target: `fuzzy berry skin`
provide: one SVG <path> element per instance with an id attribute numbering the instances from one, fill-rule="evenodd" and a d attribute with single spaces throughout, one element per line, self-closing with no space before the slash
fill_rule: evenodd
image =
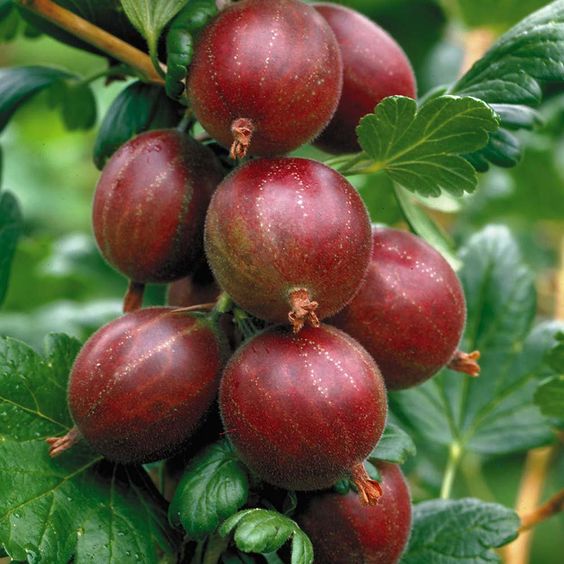
<path id="1" fill-rule="evenodd" d="M 405 53 L 395 40 L 379 26 L 361 14 L 347 7 L 329 3 L 320 3 L 313 6 L 326 20 L 337 38 L 343 61 L 343 88 L 338 107 L 330 123 L 314 144 L 328 152 L 336 154 L 356 152 L 360 150 L 355 130 L 361 118 L 365 115 L 373 112 L 377 104 L 387 96 L 400 95 L 416 98 L 416 86 L 415 77 L 410 63 Z"/>
<path id="2" fill-rule="evenodd" d="M 228 148 L 233 140 L 231 125 L 237 119 L 244 118 L 251 121 L 254 128 L 248 154 L 264 156 L 282 155 L 293 150 L 317 136 L 333 115 L 340 96 L 342 83 L 342 67 L 340 53 L 334 36 L 324 19 L 310 6 L 298 0 L 243 0 L 228 7 L 205 28 L 196 47 L 188 77 L 187 88 L 189 101 L 198 119 L 211 136 Z"/>
<path id="3" fill-rule="evenodd" d="M 387 410 L 385 386 L 375 363 L 356 341 L 332 327 L 323 324 L 320 328 L 305 327 L 298 335 L 283 327 L 270 328 L 252 339 L 237 351 L 227 366 L 220 385 L 219 405 L 226 432 L 244 462 L 266 482 L 286 489 L 297 490 L 313 490 L 331 486 L 365 458 L 377 443 L 383 431 Z"/>
<path id="4" fill-rule="evenodd" d="M 68 399 L 71 415 L 79 431 L 92 448 L 111 460 L 123 463 L 144 463 L 162 458 L 179 448 L 192 434 L 215 398 L 219 382 L 219 374 L 223 364 L 223 345 L 207 322 L 173 312 L 173 308 L 147 308 L 128 314 L 104 326 L 87 341 L 73 365 L 68 388 Z"/>
<path id="5" fill-rule="evenodd" d="M 376 228 L 373 232 L 373 246 L 372 257 L 365 282 L 350 304 L 335 317 L 331 322 L 358 340 L 374 358 L 382 373 L 388 389 L 396 390 L 414 386 L 429 378 L 450 361 L 456 351 L 465 325 L 466 307 L 462 287 L 455 273 L 443 257 L 423 240 L 407 232 L 386 228 Z"/>
<path id="6" fill-rule="evenodd" d="M 208 211 L 205 230 L 205 245 L 208 261 L 220 286 L 243 308 L 257 317 L 276 323 L 288 323 L 290 293 L 297 288 L 304 288 L 318 305 L 317 314 L 320 319 L 334 314 L 348 302 L 359 287 L 366 271 L 371 251 L 371 229 L 366 209 L 356 190 L 337 172 L 316 161 L 296 158 L 256 159 L 238 169 L 224 180 L 214 195 Z"/>
<path id="7" fill-rule="evenodd" d="M 198 265 L 190 276 L 174 281 L 169 285 L 167 295 L 167 304 L 173 306 L 182 307 L 186 307 L 210 303 L 216 301 L 220 293 L 220 290 L 215 281 L 206 261 L 202 257 L 202 261 Z"/>
<path id="8" fill-rule="evenodd" d="M 144 133 L 124 144 L 112 157 L 104 168 L 96 189 L 93 206 L 93 229 L 100 251 L 108 262 L 131 280 L 141 283 L 158 283 L 172 281 L 188 274 L 202 254 L 202 236 L 206 210 L 213 192 L 223 175 L 219 162 L 210 150 L 176 130 L 159 130 Z"/>
<path id="9" fill-rule="evenodd" d="M 411 526 L 411 501 L 408 486 L 399 466 L 381 462 L 377 464 L 382 480 L 382 495 L 375 506 L 362 505 L 358 495 L 353 492 L 343 495 L 333 492 L 316 494 L 311 496 L 304 509 L 295 518 L 300 526 L 308 535 L 313 544 L 316 564 L 394 564 L 398 562 L 408 540 Z"/>

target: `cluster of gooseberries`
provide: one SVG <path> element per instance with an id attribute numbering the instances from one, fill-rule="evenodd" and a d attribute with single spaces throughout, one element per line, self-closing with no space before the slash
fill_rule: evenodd
<path id="1" fill-rule="evenodd" d="M 281 156 L 311 141 L 330 153 L 358 151 L 354 127 L 384 97 L 395 93 L 415 97 L 414 73 L 400 47 L 380 28 L 356 12 L 334 4 L 308 5 L 299 0 L 244 0 L 228 6 L 202 31 L 186 82 L 189 107 L 210 136 L 230 151 L 233 169 L 225 179 L 223 166 L 212 150 L 179 130 L 147 131 L 122 146 L 108 162 L 97 186 L 93 208 L 93 227 L 98 246 L 105 259 L 131 281 L 124 303 L 125 315 L 100 329 L 87 341 L 74 363 L 67 396 L 75 427 L 64 437 L 49 439 L 54 457 L 81 438 L 109 459 L 122 463 L 145 463 L 168 457 L 186 445 L 217 398 L 224 430 L 242 460 L 262 481 L 284 489 L 313 492 L 296 518 L 310 536 L 319 562 L 395 562 L 404 548 L 410 528 L 410 497 L 399 467 L 383 463 L 379 466 L 381 483 L 370 479 L 362 463 L 381 438 L 387 415 L 386 389 L 401 389 L 425 381 L 445 365 L 470 372 L 477 370 L 473 356 L 456 351 L 465 321 L 465 302 L 459 281 L 447 262 L 425 242 L 406 232 L 371 226 L 366 209 L 356 190 L 338 172 L 315 160 Z M 265 322 L 265 329 L 241 342 L 241 335 L 228 339 L 219 320 L 227 302 Z M 146 283 L 171 283 L 168 307 L 142 308 L 143 288 Z M 357 491 L 342 495 L 326 490 L 348 476 Z M 205 316 L 192 304 L 217 298 L 216 307 Z M 235 168 L 235 159 L 247 161 Z"/>

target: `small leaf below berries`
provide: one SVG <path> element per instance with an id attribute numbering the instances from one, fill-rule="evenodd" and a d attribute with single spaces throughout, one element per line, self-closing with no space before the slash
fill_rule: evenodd
<path id="1" fill-rule="evenodd" d="M 368 457 L 370 460 L 374 459 L 381 460 L 397 464 L 403 464 L 409 456 L 415 456 L 416 452 L 416 448 L 414 443 L 410 436 L 402 429 L 398 425 L 388 422 L 386 426 L 383 434 L 378 443 Z"/>
<path id="2" fill-rule="evenodd" d="M 183 526 L 189 538 L 199 540 L 216 530 L 220 523 L 233 514 L 247 501 L 249 487 L 246 468 L 239 459 L 228 441 L 221 441 L 210 446 L 190 462 L 178 487 L 169 509 L 169 518 L 173 524 Z"/>
<path id="3" fill-rule="evenodd" d="M 12 260 L 16 249 L 16 245 L 23 228 L 23 220 L 19 205 L 15 197 L 10 192 L 0 192 L 0 306 L 6 295 Z"/>
<path id="4" fill-rule="evenodd" d="M 415 505 L 413 513 L 413 526 L 408 546 L 401 560 L 402 564 L 426 564 L 430 562 L 445 564 L 473 564 L 498 562 L 499 558 L 492 549 L 502 546 L 516 538 L 520 521 L 515 512 L 498 504 L 486 503 L 476 499 L 468 498 L 457 500 L 433 500 Z"/>
<path id="5" fill-rule="evenodd" d="M 313 562 L 313 547 L 308 537 L 294 521 L 283 515 L 274 511 L 262 509 L 246 509 L 232 516 L 224 522 L 219 531 L 222 536 L 233 533 L 236 546 L 240 551 L 264 554 L 272 553 L 278 550 L 288 541 L 292 538 L 292 547 L 291 564 L 309 564 Z"/>
<path id="6" fill-rule="evenodd" d="M 147 562 L 157 564 L 159 546 L 166 552 L 174 551 L 175 537 L 167 523 L 164 503 L 142 468 L 120 466 L 104 461 L 83 443 L 56 459 L 49 458 L 45 437 L 64 434 L 72 423 L 66 407 L 66 385 L 69 372 L 80 343 L 61 334 L 48 339 L 46 355 L 42 357 L 23 343 L 9 338 L 0 338 L 0 472 L 0 543 L 14 561 L 75 562 L 79 564 L 95 561 L 117 563 L 143 559 Z"/>
<path id="7" fill-rule="evenodd" d="M 393 180 L 409 190 L 428 196 L 439 196 L 443 190 L 457 196 L 474 191 L 477 183 L 477 175 L 474 169 L 462 155 L 476 151 L 487 144 L 490 134 L 498 128 L 498 117 L 486 103 L 471 97 L 441 96 L 430 99 L 418 111 L 416 102 L 408 97 L 394 96 L 385 99 L 376 106 L 375 112 L 364 117 L 357 129 L 360 144 L 369 157 L 376 162 L 368 170 L 384 170 Z"/>

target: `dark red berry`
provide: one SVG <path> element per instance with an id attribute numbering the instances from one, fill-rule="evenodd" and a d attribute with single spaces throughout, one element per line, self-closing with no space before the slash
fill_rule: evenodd
<path id="1" fill-rule="evenodd" d="M 111 460 L 126 463 L 143 463 L 163 458 L 181 446 L 190 437 L 216 396 L 224 351 L 218 338 L 206 321 L 177 313 L 171 308 L 149 308 L 130 313 L 104 326 L 87 341 L 74 363 L 69 382 L 68 393 L 69 408 L 78 431 L 93 448 Z"/>
<path id="2" fill-rule="evenodd" d="M 389 389 L 399 389 L 411 387 L 429 378 L 450 361 L 456 353 L 465 323 L 466 307 L 462 287 L 454 271 L 443 257 L 423 240 L 409 233 L 387 228 L 376 228 L 373 232 L 372 258 L 365 281 L 351 303 L 334 318 L 331 322 L 357 339 L 375 359 Z"/>
<path id="3" fill-rule="evenodd" d="M 213 191 L 223 176 L 219 163 L 211 151 L 177 130 L 161 130 L 144 133 L 123 145 L 112 157 L 104 169 L 96 189 L 93 207 L 93 229 L 100 250 L 109 263 L 133 281 L 140 283 L 172 281 L 188 274 L 202 254 L 202 236 L 206 210 Z"/>
<path id="4" fill-rule="evenodd" d="M 408 540 L 411 526 L 411 503 L 409 489 L 399 466 L 381 462 L 377 466 L 381 476 L 382 495 L 374 506 L 363 505 L 355 492 L 344 495 L 332 492 L 316 494 L 311 496 L 305 508 L 296 517 L 298 524 L 307 533 L 313 544 L 316 564 L 394 564 L 398 562 Z"/>
<path id="5" fill-rule="evenodd" d="M 387 96 L 398 95 L 416 98 L 416 86 L 414 74 L 409 61 L 402 49 L 392 37 L 379 26 L 361 14 L 349 8 L 329 3 L 314 4 L 315 9 L 325 18 L 337 38 L 343 61 L 343 89 L 337 110 L 328 126 L 317 140 L 315 144 L 326 151 L 337 154 L 355 152 L 360 150 L 355 130 L 361 118 L 368 113 L 372 113 L 379 102 Z"/>
<path id="6" fill-rule="evenodd" d="M 220 286 L 243 308 L 259 318 L 278 323 L 288 323 L 288 314 L 297 331 L 307 318 L 314 326 L 321 319 L 337 312 L 350 300 L 362 281 L 370 257 L 371 235 L 369 219 L 363 203 L 355 189 L 340 175 L 325 165 L 312 160 L 293 158 L 254 160 L 233 172 L 220 186 L 212 199 L 206 220 L 205 243 L 208 261 Z"/>
<path id="7" fill-rule="evenodd" d="M 378 494 L 370 491 L 374 484 L 365 483 L 361 463 L 377 443 L 384 428 L 387 410 L 385 388 L 377 367 L 365 350 L 353 339 L 333 327 L 323 325 L 318 328 L 305 327 L 298 335 L 283 327 L 273 327 L 255 337 L 240 348 L 226 367 L 220 386 L 219 404 L 226 432 L 244 462 L 266 482 L 290 490 L 312 490 L 328 487 L 351 473 L 363 491 L 365 502 L 370 503 Z"/>
<path id="8" fill-rule="evenodd" d="M 298 0 L 243 0 L 228 7 L 204 30 L 196 48 L 189 72 L 187 86 L 189 101 L 198 119 L 211 136 L 227 147 L 232 145 L 233 158 L 249 154 L 267 156 L 284 154 L 313 139 L 328 123 L 336 108 L 341 91 L 342 69 L 340 53 L 334 36 L 326 22 L 313 8 Z"/>

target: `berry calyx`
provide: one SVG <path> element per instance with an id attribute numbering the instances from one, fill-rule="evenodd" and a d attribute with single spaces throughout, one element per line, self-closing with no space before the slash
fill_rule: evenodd
<path id="1" fill-rule="evenodd" d="M 308 496 L 304 504 L 300 503 L 300 509 L 295 518 L 302 529 L 307 533 L 313 544 L 316 564 L 364 564 L 368 563 L 393 564 L 398 562 L 407 544 L 411 527 L 412 506 L 408 486 L 399 466 L 378 461 L 377 465 L 381 478 L 382 495 L 375 505 L 365 505 L 359 496 L 351 492 L 344 495 L 334 492 L 315 493 Z"/>
<path id="2" fill-rule="evenodd" d="M 220 386 L 219 403 L 226 433 L 244 462 L 266 482 L 286 489 L 309 490 L 330 487 L 340 479 L 352 475 L 368 503 L 373 503 L 378 496 L 358 466 L 376 445 L 383 431 L 387 410 L 385 386 L 375 363 L 359 344 L 341 331 L 327 325 L 317 328 L 305 327 L 296 335 L 287 327 L 272 327 L 246 342 L 235 354 L 225 369 Z"/>
<path id="3" fill-rule="evenodd" d="M 355 130 L 361 118 L 365 115 L 373 112 L 378 103 L 387 96 L 400 95 L 416 98 L 415 77 L 409 61 L 401 47 L 386 31 L 363 15 L 347 7 L 329 3 L 314 4 L 315 9 L 323 16 L 335 34 L 343 60 L 343 88 L 337 109 L 329 124 L 315 141 L 315 145 L 330 153 L 352 153 L 360 150 Z"/>
<path id="4" fill-rule="evenodd" d="M 342 83 L 342 68 L 340 52 L 334 36 L 324 19 L 310 6 L 299 0 L 243 0 L 227 7 L 204 29 L 197 43 L 187 79 L 187 91 L 189 102 L 196 116 L 208 133 L 226 148 L 231 147 L 232 158 L 241 158 L 246 155 L 273 156 L 287 153 L 314 139 L 327 124 L 335 111 L 340 96 Z"/>
<path id="5" fill-rule="evenodd" d="M 365 274 L 371 250 L 371 234 L 369 218 L 364 205 L 356 190 L 340 175 L 332 169 L 316 161 L 298 158 L 256 159 L 238 168 L 221 183 L 210 204 L 205 225 L 205 247 L 208 261 L 218 283 L 239 306 L 256 317 L 276 323 L 291 323 L 298 331 L 305 321 L 315 326 L 319 320 L 334 314 L 348 302 L 357 290 Z"/>
<path id="6" fill-rule="evenodd" d="M 194 268 L 202 253 L 202 236 L 206 210 L 213 191 L 224 175 L 219 162 L 209 149 L 176 130 L 160 130 L 143 133 L 123 145 L 111 158 L 104 169 L 97 186 L 93 206 L 93 228 L 97 243 L 103 256 L 110 264 L 136 284 L 168 282 L 185 276 Z M 132 301 L 139 300 L 133 293 Z"/>
<path id="7" fill-rule="evenodd" d="M 479 353 L 464 354 L 457 352 L 466 317 L 466 307 L 462 287 L 455 273 L 445 259 L 434 249 L 423 240 L 409 233 L 389 228 L 374 228 L 373 233 L 373 246 L 372 255 L 366 278 L 355 297 L 331 322 L 358 340 L 374 358 L 382 373 L 388 389 L 396 390 L 410 387 L 425 381 L 450 362 L 452 367 L 475 372 L 479 370 L 476 363 Z"/>
<path id="8" fill-rule="evenodd" d="M 456 351 L 455 353 L 447 365 L 449 369 L 467 374 L 472 377 L 477 377 L 480 373 L 480 367 L 477 361 L 480 359 L 480 351 L 474 351 L 470 353 L 466 353 L 462 351 Z"/>
<path id="9" fill-rule="evenodd" d="M 128 314 L 104 326 L 88 340 L 75 360 L 68 384 L 68 404 L 75 426 L 63 439 L 48 439 L 52 456 L 58 455 L 82 436 L 92 448 L 111 460 L 123 463 L 144 463 L 160 459 L 179 449 L 195 430 L 216 396 L 224 355 L 223 343 L 207 321 L 179 314 L 172 308 L 147 308 Z"/>

